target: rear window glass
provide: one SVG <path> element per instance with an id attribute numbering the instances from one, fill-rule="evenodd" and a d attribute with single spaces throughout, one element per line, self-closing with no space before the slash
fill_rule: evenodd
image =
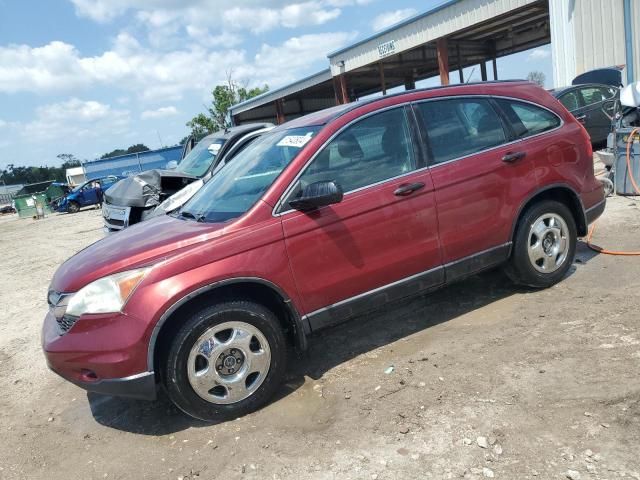
<path id="1" fill-rule="evenodd" d="M 506 136 L 500 118 L 487 99 L 452 99 L 425 102 L 417 105 L 426 128 L 434 164 L 440 163 L 479 152 L 506 142 Z"/>
<path id="2" fill-rule="evenodd" d="M 560 126 L 561 122 L 560 118 L 556 115 L 548 110 L 531 104 L 512 100 L 502 99 L 498 99 L 499 104 L 505 113 L 516 137 L 519 139 L 554 129 Z"/>

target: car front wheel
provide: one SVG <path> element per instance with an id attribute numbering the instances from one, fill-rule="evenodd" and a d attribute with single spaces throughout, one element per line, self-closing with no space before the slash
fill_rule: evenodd
<path id="1" fill-rule="evenodd" d="M 77 202 L 73 201 L 70 201 L 68 207 L 68 213 L 76 213 L 80 211 L 80 206 Z"/>
<path id="2" fill-rule="evenodd" d="M 515 235 L 511 258 L 505 270 L 509 277 L 516 283 L 536 288 L 547 288 L 562 280 L 571 266 L 575 255 L 577 232 L 575 221 L 571 212 L 565 204 L 551 200 L 546 200 L 535 204 L 526 210 L 520 221 Z"/>
<path id="3" fill-rule="evenodd" d="M 205 308 L 189 317 L 174 339 L 166 357 L 163 379 L 167 391 L 173 403 L 190 416 L 206 421 L 210 421 L 234 418 L 255 410 L 265 404 L 277 390 L 284 375 L 286 359 L 286 342 L 278 320 L 272 311 L 259 304 L 247 301 L 229 301 Z"/>

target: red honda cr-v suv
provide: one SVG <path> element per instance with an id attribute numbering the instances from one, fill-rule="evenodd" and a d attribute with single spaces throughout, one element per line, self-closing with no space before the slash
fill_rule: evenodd
<path id="1" fill-rule="evenodd" d="M 65 262 L 53 276 L 48 299 L 51 307 L 43 326 L 43 347 L 50 367 L 63 377 L 90 391 L 152 399 L 161 383 L 174 403 L 188 414 L 204 420 L 241 415 L 264 404 L 276 391 L 285 371 L 286 348 L 290 344 L 304 350 L 308 334 L 408 295 L 418 294 L 502 263 L 515 283 L 545 288 L 561 280 L 573 261 L 577 240 L 605 207 L 603 187 L 594 177 L 590 141 L 584 129 L 551 95 L 530 83 L 517 81 L 456 86 L 417 91 L 332 108 L 285 123 L 251 144 L 204 186 L 177 214 L 148 221 L 95 243 Z"/>

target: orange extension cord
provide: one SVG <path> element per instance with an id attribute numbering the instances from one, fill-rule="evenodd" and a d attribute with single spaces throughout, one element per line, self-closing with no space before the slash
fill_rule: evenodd
<path id="1" fill-rule="evenodd" d="M 611 255 L 626 256 L 640 256 L 640 251 L 615 251 L 607 250 L 597 245 L 590 243 L 595 229 L 596 224 L 593 224 L 589 231 L 586 241 L 588 247 L 593 250 L 599 253 Z M 631 148 L 633 143 L 633 139 L 636 134 L 640 137 L 640 128 L 634 128 L 630 134 L 627 141 L 626 156 L 626 162 L 630 181 L 637 194 L 640 195 L 640 189 L 636 183 L 633 174 L 631 166 Z"/>

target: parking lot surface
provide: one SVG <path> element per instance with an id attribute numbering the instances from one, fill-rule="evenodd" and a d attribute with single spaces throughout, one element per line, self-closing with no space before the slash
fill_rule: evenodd
<path id="1" fill-rule="evenodd" d="M 39 221 L 0 217 L 0 468 L 0 479 L 272 479 L 432 479 L 451 478 L 557 479 L 561 478 L 640 479 L 640 258 L 598 255 L 581 243 L 569 276 L 561 283 L 545 291 L 529 291 L 513 287 L 499 271 L 487 272 L 420 298 L 389 306 L 385 311 L 355 320 L 311 339 L 309 353 L 301 358 L 291 354 L 288 379 L 277 398 L 264 409 L 234 421 L 212 425 L 188 419 L 163 398 L 153 403 L 90 395 L 47 370 L 40 348 L 40 326 L 46 311 L 46 292 L 52 274 L 64 259 L 102 237 L 100 211 L 87 210 L 74 215 L 53 215 Z M 610 198 L 593 241 L 609 249 L 640 249 L 640 204 L 630 198 Z"/>

